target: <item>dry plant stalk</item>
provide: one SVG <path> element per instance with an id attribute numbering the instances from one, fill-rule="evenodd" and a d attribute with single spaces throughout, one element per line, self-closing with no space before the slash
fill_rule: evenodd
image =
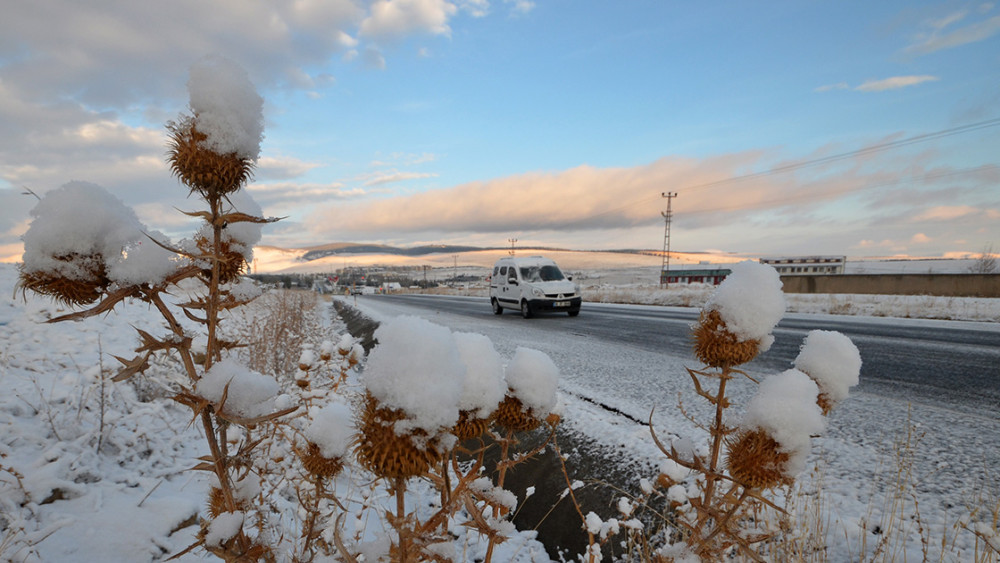
<path id="1" fill-rule="evenodd" d="M 118 358 L 123 366 L 112 379 L 117 382 L 126 380 L 148 368 L 150 357 L 161 352 L 178 354 L 192 389 L 222 356 L 222 352 L 237 345 L 221 338 L 220 325 L 225 312 L 244 303 L 223 286 L 241 276 L 245 268 L 243 255 L 233 250 L 224 230 L 229 226 L 241 223 L 266 223 L 272 220 L 226 210 L 227 195 L 237 191 L 251 176 L 253 161 L 231 155 L 218 155 L 197 142 L 200 134 L 192 128 L 172 127 L 172 148 L 169 159 L 172 170 L 193 192 L 199 194 L 209 209 L 189 214 L 204 219 L 209 235 L 198 238 L 195 251 L 166 248 L 185 260 L 159 282 L 112 286 L 106 276 L 101 256 L 66 256 L 56 259 L 79 264 L 86 275 L 81 279 L 21 271 L 20 289 L 47 295 L 72 305 L 90 307 L 49 320 L 55 322 L 84 319 L 110 311 L 129 297 L 150 304 L 161 314 L 169 332 L 168 336 L 158 337 L 138 327 L 140 344 L 133 359 Z M 241 477 L 242 459 L 249 455 L 253 442 L 245 443 L 239 459 L 230 452 L 227 430 L 232 422 L 254 426 L 288 413 L 278 412 L 248 420 L 225 415 L 225 393 L 221 401 L 213 403 L 186 389 L 175 395 L 174 400 L 191 407 L 194 419 L 200 420 L 210 452 L 195 469 L 212 472 L 217 481 L 210 503 L 212 514 L 235 513 L 245 508 L 234 490 L 234 484 Z M 205 357 L 196 362 L 191 338 L 164 300 L 164 294 L 186 280 L 197 280 L 204 294 L 179 306 L 185 317 L 206 328 L 207 338 Z M 258 544 L 241 527 L 240 531 L 223 543 L 202 546 L 221 558 L 229 560 L 270 560 L 274 557 L 269 547 Z M 223 160 L 227 163 L 227 169 L 218 168 Z M 188 549 L 204 544 L 202 539 Z M 163 245 L 150 237 L 155 245 Z"/>
<path id="2" fill-rule="evenodd" d="M 840 333 L 813 331 L 807 336 L 793 369 L 762 382 L 741 426 L 727 425 L 727 410 L 733 406 L 727 393 L 730 381 L 742 376 L 759 383 L 737 367 L 752 360 L 774 340 L 770 333 L 785 309 L 776 272 L 763 265 L 742 263 L 734 269 L 734 274 L 716 290 L 693 330 L 695 355 L 706 367 L 702 369 L 686 369 L 696 394 L 710 405 L 714 414 L 707 423 L 697 419 L 680 405 L 680 413 L 708 434 L 707 450 L 701 452 L 691 447 L 679 452 L 673 443 L 665 445 L 656 435 L 650 414 L 650 427 L 653 440 L 673 469 L 667 469 L 656 478 L 656 487 L 668 490 L 666 496 L 675 515 L 674 525 L 680 537 L 664 539 L 668 543 L 653 554 L 659 560 L 668 561 L 692 555 L 705 562 L 737 556 L 756 561 L 782 531 L 768 514 L 787 515 L 769 496 L 774 489 L 791 485 L 807 454 L 810 435 L 825 427 L 824 417 L 837 402 L 847 396 L 847 387 L 857 383 L 861 362 L 856 346 Z M 776 400 L 785 405 L 776 416 L 771 413 Z M 749 294 L 762 303 L 744 304 Z M 687 488 L 680 483 L 693 475 Z"/>

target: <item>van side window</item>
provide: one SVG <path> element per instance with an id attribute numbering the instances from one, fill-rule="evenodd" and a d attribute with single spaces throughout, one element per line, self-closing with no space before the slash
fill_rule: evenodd
<path id="1" fill-rule="evenodd" d="M 517 280 L 517 267 L 515 266 L 511 266 L 508 270 L 508 282 L 513 282 Z"/>
<path id="2" fill-rule="evenodd" d="M 505 266 L 503 266 L 499 268 L 499 272 L 500 276 L 506 276 L 507 271 L 507 267 Z"/>
<path id="3" fill-rule="evenodd" d="M 497 276 L 499 273 L 500 268 L 495 266 L 493 272 L 493 277 L 497 277 Z"/>

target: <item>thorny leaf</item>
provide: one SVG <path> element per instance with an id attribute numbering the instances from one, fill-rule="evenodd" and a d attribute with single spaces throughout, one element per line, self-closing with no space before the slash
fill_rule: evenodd
<path id="1" fill-rule="evenodd" d="M 259 217 L 240 212 L 234 212 L 221 215 L 216 220 L 216 224 L 220 226 L 224 226 L 228 223 L 247 222 L 261 224 L 273 223 L 283 219 L 286 217 L 275 217 L 267 218 Z"/>
<path id="2" fill-rule="evenodd" d="M 153 352 L 147 352 L 145 356 L 137 356 L 130 361 L 118 356 L 112 356 L 122 363 L 125 367 L 116 374 L 111 380 L 115 382 L 121 382 L 137 374 L 142 372 L 149 367 L 148 360 Z"/>
<path id="3" fill-rule="evenodd" d="M 143 330 L 133 326 L 139 335 L 142 341 L 142 345 L 134 351 L 136 352 L 152 352 L 160 350 L 169 350 L 178 346 L 174 343 L 171 343 L 167 341 L 157 339 L 147 332 Z"/>
<path id="4" fill-rule="evenodd" d="M 107 294 L 103 300 L 91 308 L 50 319 L 46 323 L 54 323 L 88 318 L 111 311 L 119 303 L 128 297 L 142 297 L 144 293 L 162 291 L 166 286 L 175 284 L 182 280 L 198 275 L 201 270 L 195 266 L 187 266 L 179 269 L 169 276 L 155 288 L 150 289 L 137 286 L 124 287 Z"/>
<path id="5" fill-rule="evenodd" d="M 216 411 L 217 416 L 227 421 L 249 427 L 281 417 L 296 411 L 300 407 L 294 406 L 282 410 L 259 416 L 246 418 L 223 411 Z"/>
<path id="6" fill-rule="evenodd" d="M 207 223 L 211 223 L 212 216 L 210 212 L 206 211 L 194 211 L 190 212 L 181 210 L 175 207 L 176 210 L 188 216 L 192 217 L 196 217 L 204 219 Z"/>
<path id="7" fill-rule="evenodd" d="M 192 254 L 183 250 L 169 246 L 159 241 L 147 233 L 143 233 L 148 239 L 158 246 L 170 252 L 186 257 L 191 258 L 195 258 Z"/>
<path id="8" fill-rule="evenodd" d="M 204 318 L 199 317 L 190 312 L 187 308 L 182 308 L 182 312 L 186 317 L 195 322 L 202 324 L 208 324 L 208 320 Z"/>
<path id="9" fill-rule="evenodd" d="M 174 401 L 187 406 L 192 409 L 193 413 L 192 419 L 188 424 L 192 424 L 205 409 L 211 406 L 211 402 L 206 399 L 195 394 L 187 389 L 184 389 L 171 397 Z"/>
<path id="10" fill-rule="evenodd" d="M 490 526 L 483 516 L 480 508 L 476 506 L 474 499 L 467 493 L 462 496 L 467 512 L 472 519 L 461 525 L 472 528 L 484 535 L 493 540 L 498 544 L 502 543 L 508 539 Z"/>

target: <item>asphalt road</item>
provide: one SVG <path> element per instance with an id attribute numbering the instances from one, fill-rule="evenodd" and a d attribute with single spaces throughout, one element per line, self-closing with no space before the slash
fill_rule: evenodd
<path id="1" fill-rule="evenodd" d="M 1000 328 L 993 330 L 978 323 L 972 323 L 793 314 L 783 319 L 774 332 L 776 340 L 771 350 L 746 366 L 748 370 L 763 372 L 782 371 L 790 366 L 805 335 L 812 330 L 836 330 L 850 337 L 861 352 L 863 363 L 860 391 L 1000 419 Z M 541 314 L 531 319 L 523 319 L 514 311 L 507 310 L 500 316 L 493 315 L 486 299 L 429 295 L 383 295 L 363 298 L 424 310 L 428 315 L 444 314 L 466 317 L 473 327 L 482 332 L 500 331 L 515 339 L 519 334 L 528 347 L 541 338 L 577 339 L 583 342 L 621 343 L 630 349 L 671 356 L 691 358 L 690 325 L 697 320 L 698 310 L 692 309 L 585 303 L 579 317 L 571 318 L 563 314 Z"/>

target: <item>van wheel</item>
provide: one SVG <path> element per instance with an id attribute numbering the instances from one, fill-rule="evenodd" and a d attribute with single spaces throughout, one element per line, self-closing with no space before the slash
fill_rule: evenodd
<path id="1" fill-rule="evenodd" d="M 496 298 L 492 298 L 494 299 L 491 299 L 491 303 L 493 312 L 493 314 L 497 315 L 501 315 L 503 312 L 503 310 L 498 301 Z"/>
<path id="2" fill-rule="evenodd" d="M 576 317 L 579 315 L 580 311 L 578 310 L 572 310 L 567 312 L 570 317 Z"/>
<path id="3" fill-rule="evenodd" d="M 530 306 L 526 300 L 521 300 L 521 314 L 523 318 L 527 319 L 532 317 L 532 312 Z"/>

